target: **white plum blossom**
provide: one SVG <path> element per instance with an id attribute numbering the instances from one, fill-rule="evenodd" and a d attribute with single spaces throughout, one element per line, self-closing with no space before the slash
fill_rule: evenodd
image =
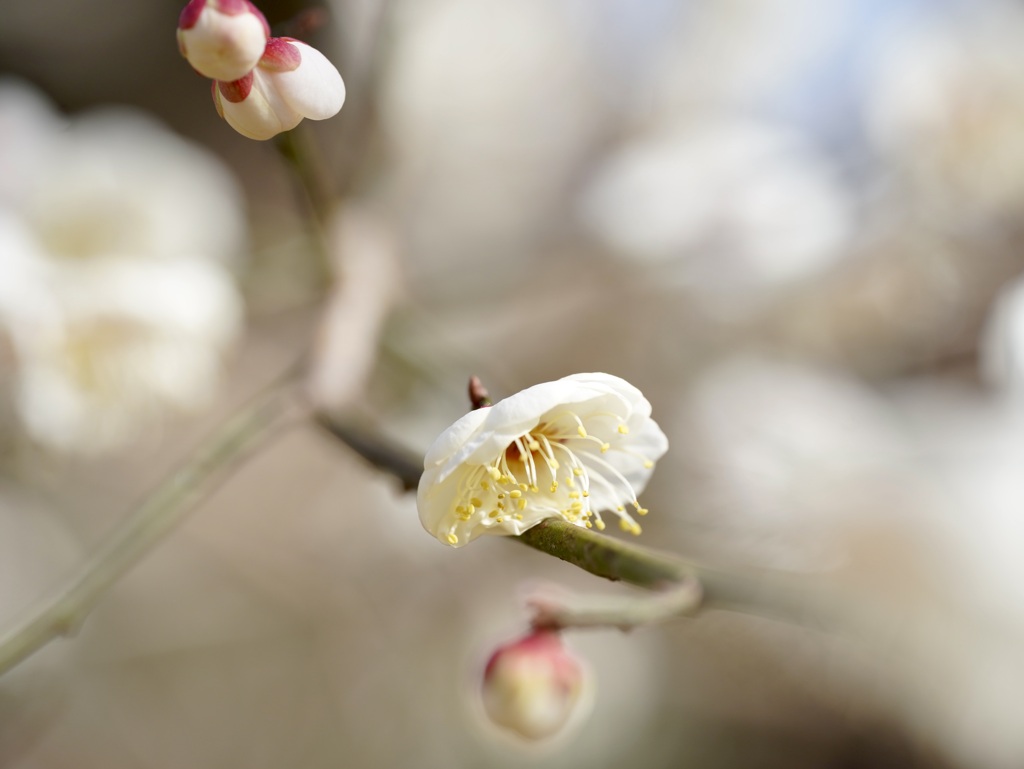
<path id="1" fill-rule="evenodd" d="M 587 676 L 583 663 L 565 649 L 559 633 L 548 630 L 535 630 L 517 641 L 501 646 L 492 654 L 485 667 L 481 694 L 485 713 L 492 722 L 529 740 L 545 739 L 554 735 L 563 729 L 580 708 Z"/>
<path id="2" fill-rule="evenodd" d="M 263 54 L 269 35 L 269 26 L 263 14 L 248 0 L 191 0 L 180 15 L 177 34 L 180 51 L 195 70 L 206 77 L 218 80 L 233 81 L 243 77 L 253 69 Z"/>
<path id="3" fill-rule="evenodd" d="M 340 73 L 324 55 L 314 48 L 290 38 L 271 38 L 257 66 L 243 77 L 232 82 L 214 82 L 213 97 L 219 114 L 239 133 L 254 140 L 265 140 L 297 126 L 302 119 L 323 120 L 336 115 L 344 103 L 346 92 Z"/>
<path id="4" fill-rule="evenodd" d="M 440 542 L 459 547 L 483 534 L 519 535 L 547 518 L 560 518 L 582 527 L 606 528 L 600 512 L 609 511 L 619 517 L 621 529 L 638 534 L 641 528 L 627 508 L 640 517 L 647 513 L 636 498 L 650 479 L 655 462 L 668 450 L 667 438 L 651 417 L 651 405 L 637 388 L 617 377 L 602 373 L 585 373 L 530 387 L 491 406 L 469 412 L 441 434 L 427 452 L 416 499 L 422 523 Z"/>
<path id="5" fill-rule="evenodd" d="M 25 431 L 40 445 L 64 451 L 95 452 L 115 448 L 157 427 L 165 413 L 194 410 L 212 398 L 226 353 L 242 331 L 242 303 L 227 265 L 243 246 L 244 220 L 238 186 L 217 158 L 171 133 L 149 117 L 127 109 L 100 110 L 67 120 L 24 84 L 0 81 L 0 131 L 10 142 L 0 157 L 19 156 L 19 177 L 7 180 L 0 202 L 0 331 L 13 355 L 9 389 Z"/>

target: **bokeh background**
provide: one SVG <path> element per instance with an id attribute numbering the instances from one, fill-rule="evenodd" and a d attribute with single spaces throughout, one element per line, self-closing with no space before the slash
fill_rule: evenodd
<path id="1" fill-rule="evenodd" d="M 422 532 L 411 497 L 317 428 L 298 420 L 243 466 L 113 590 L 74 639 L 56 642 L 0 680 L 0 759 L 9 767 L 614 767 L 1016 767 L 1024 763 L 1024 349 L 1024 4 L 995 0 L 339 0 L 311 9 L 296 1 L 261 4 L 275 30 L 311 41 L 338 63 L 350 93 L 340 116 L 305 128 L 338 200 L 328 254 L 338 280 L 328 286 L 293 179 L 272 144 L 243 140 L 214 114 L 207 84 L 177 55 L 175 2 L 6 3 L 0 30 L 0 613 L 6 625 L 69 571 L 224 417 L 316 345 L 311 392 L 327 408 L 374 423 L 391 439 L 418 452 L 466 409 L 465 380 L 478 373 L 497 396 L 578 371 L 610 371 L 642 388 L 672 443 L 647 492 L 644 543 L 722 566 L 784 570 L 877 610 L 837 633 L 723 611 L 630 633 L 576 632 L 569 641 L 591 664 L 598 687 L 590 718 L 550 745 L 523 746 L 487 728 L 473 696 L 487 651 L 523 630 L 522 587 L 540 579 L 588 592 L 625 592 L 507 540 L 486 539 L 454 552 Z"/>

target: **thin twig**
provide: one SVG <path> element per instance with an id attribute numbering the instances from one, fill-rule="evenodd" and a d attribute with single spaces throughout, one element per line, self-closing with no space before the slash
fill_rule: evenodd
<path id="1" fill-rule="evenodd" d="M 380 437 L 352 424 L 340 421 L 324 414 L 316 414 L 314 418 L 315 424 L 340 441 L 372 466 L 398 479 L 404 491 L 413 491 L 417 488 L 422 471 L 422 461 L 406 450 L 387 442 Z"/>
<path id="2" fill-rule="evenodd" d="M 312 259 L 312 276 L 317 287 L 322 288 L 331 284 L 334 268 L 326 233 L 327 223 L 335 204 L 335 196 L 331 180 L 324 174 L 323 165 L 319 158 L 319 153 L 309 134 L 308 126 L 301 124 L 296 128 L 278 135 L 275 139 L 274 146 L 290 171 L 295 183 L 296 196 L 305 212 L 309 229 L 308 236 Z"/>
<path id="3" fill-rule="evenodd" d="M 30 608 L 28 615 L 0 635 L 0 676 L 55 638 L 73 634 L 102 597 L 126 572 L 182 522 L 198 501 L 204 498 L 238 466 L 250 451 L 263 444 L 281 423 L 288 406 L 293 374 L 245 406 L 230 418 L 193 454 L 192 458 L 160 485 L 133 514 L 117 526 L 102 546 L 49 598 Z"/>
<path id="4" fill-rule="evenodd" d="M 580 596 L 569 594 L 562 590 L 549 587 L 536 591 L 527 598 L 526 605 L 531 614 L 531 625 L 536 629 L 558 630 L 588 628 L 616 628 L 623 631 L 694 613 L 700 608 L 702 601 L 702 590 L 699 582 L 691 577 L 668 589 L 643 596 Z"/>

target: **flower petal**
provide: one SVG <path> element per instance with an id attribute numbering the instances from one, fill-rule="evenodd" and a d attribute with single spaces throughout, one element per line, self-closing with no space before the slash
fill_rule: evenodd
<path id="1" fill-rule="evenodd" d="M 530 387 L 492 406 L 468 413 L 440 435 L 426 455 L 424 473 L 419 484 L 417 502 L 423 526 L 441 541 L 459 547 L 484 534 L 518 535 L 547 518 L 558 517 L 581 526 L 605 528 L 600 512 L 611 511 L 620 518 L 623 528 L 637 534 L 641 529 L 625 506 L 630 506 L 638 516 L 646 513 L 636 496 L 647 484 L 656 461 L 667 451 L 667 437 L 650 418 L 651 406 L 639 390 L 617 377 L 600 373 L 578 375 Z"/>
<path id="2" fill-rule="evenodd" d="M 272 78 L 282 102 L 301 116 L 315 120 L 321 120 L 332 117 L 339 112 L 344 103 L 346 94 L 345 86 L 340 74 L 334 65 L 318 50 L 298 41 L 289 41 L 301 53 L 301 61 L 298 67 L 292 71 L 274 72 Z"/>

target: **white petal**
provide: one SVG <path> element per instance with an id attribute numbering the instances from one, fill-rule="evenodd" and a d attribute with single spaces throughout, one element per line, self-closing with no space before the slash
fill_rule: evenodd
<path id="1" fill-rule="evenodd" d="M 445 462 L 477 431 L 487 415 L 486 409 L 478 409 L 467 413 L 439 436 L 427 452 L 424 460 L 426 469 L 433 468 Z"/>
<path id="2" fill-rule="evenodd" d="M 338 113 L 343 105 L 346 95 L 344 83 L 336 67 L 318 50 L 301 42 L 291 41 L 301 54 L 300 66 L 293 71 L 268 73 L 281 100 L 297 113 L 304 117 L 315 120 L 327 119 Z"/>
<path id="3" fill-rule="evenodd" d="M 281 97 L 274 81 L 274 76 L 257 68 L 254 72 L 254 79 L 251 91 L 245 99 L 236 103 L 227 101 L 217 91 L 217 97 L 225 120 L 238 132 L 248 138 L 261 141 L 269 139 L 284 131 L 290 130 L 301 122 L 303 115 L 290 107 Z"/>
<path id="4" fill-rule="evenodd" d="M 639 534 L 639 527 L 622 506 L 631 505 L 640 510 L 636 496 L 650 478 L 655 462 L 668 449 L 666 436 L 650 418 L 651 405 L 634 386 L 608 374 L 581 374 L 528 388 L 490 407 L 469 412 L 441 435 L 428 452 L 416 499 L 424 527 L 442 542 L 457 547 L 485 534 L 518 535 L 547 518 L 560 517 L 582 526 L 591 525 L 594 514 L 606 510 L 616 511 L 625 528 Z M 525 460 L 520 460 L 521 452 L 529 452 Z M 510 445 L 519 449 L 508 454 Z"/>
<path id="5" fill-rule="evenodd" d="M 252 13 L 226 15 L 207 4 L 193 28 L 178 31 L 179 39 L 184 53 L 191 66 L 204 76 L 216 80 L 231 82 L 243 77 L 255 68 L 266 47 L 267 34 L 262 21 Z"/>

